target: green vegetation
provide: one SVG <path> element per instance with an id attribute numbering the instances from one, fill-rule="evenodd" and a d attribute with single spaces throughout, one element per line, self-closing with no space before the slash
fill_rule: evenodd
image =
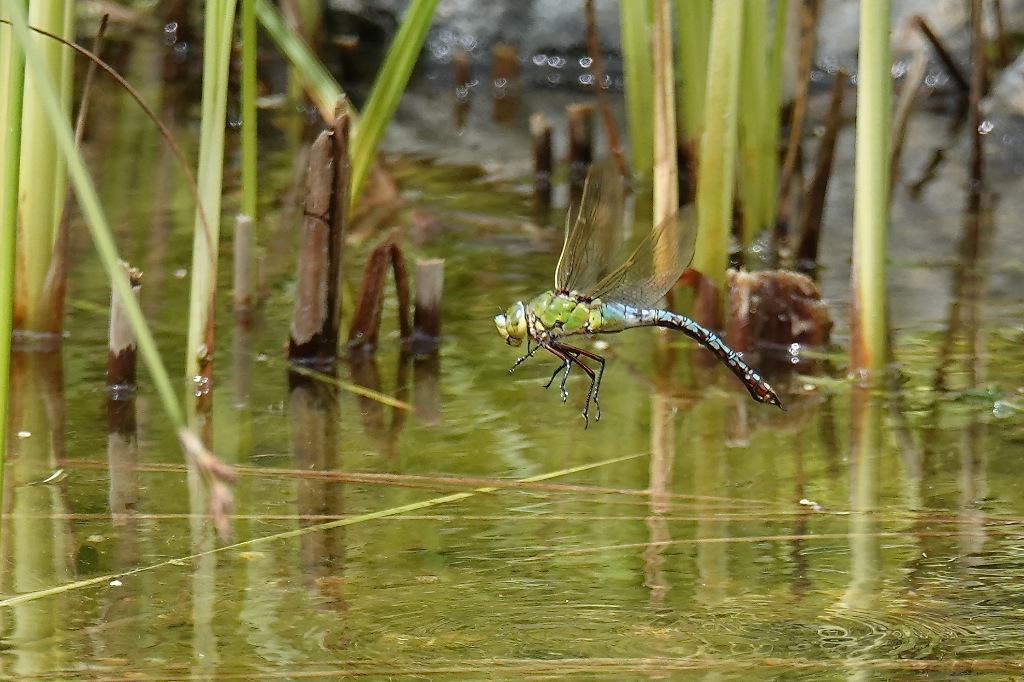
<path id="1" fill-rule="evenodd" d="M 29 39 L 30 34 L 24 13 L 14 0 L 2 0 L 9 13 L 14 31 L 14 44 L 24 50 L 26 66 L 37 85 L 44 120 L 50 127 L 50 136 L 56 150 L 68 165 L 69 174 L 95 245 L 115 291 L 121 299 L 142 354 L 166 413 L 176 428 L 184 428 L 185 421 L 169 377 L 162 363 L 154 340 L 146 325 L 126 274 L 121 266 L 114 239 L 95 188 L 75 143 L 56 87 L 50 78 L 41 54 L 36 53 L 37 46 Z"/>
<path id="2" fill-rule="evenodd" d="M 200 202 L 196 210 L 193 241 L 188 337 L 186 349 L 186 377 L 209 376 L 209 364 L 214 348 L 214 315 L 219 242 L 227 97 L 228 93 L 228 71 L 234 33 L 235 0 L 217 0 L 207 4 L 205 15 L 202 111 L 197 180 Z"/>

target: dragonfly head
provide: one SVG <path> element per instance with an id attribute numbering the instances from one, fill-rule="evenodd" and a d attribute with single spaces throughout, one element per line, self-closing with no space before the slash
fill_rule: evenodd
<path id="1" fill-rule="evenodd" d="M 524 304 L 521 302 L 517 302 L 504 313 L 500 313 L 494 317 L 494 321 L 499 333 L 508 345 L 513 346 L 519 346 L 527 334 L 527 323 Z"/>

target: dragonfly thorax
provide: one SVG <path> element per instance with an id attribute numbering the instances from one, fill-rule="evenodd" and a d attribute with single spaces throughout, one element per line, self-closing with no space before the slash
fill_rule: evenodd
<path id="1" fill-rule="evenodd" d="M 543 293 L 531 301 L 526 307 L 527 325 L 530 335 L 539 342 L 545 342 L 565 336 L 579 334 L 588 334 L 600 329 L 602 322 L 602 302 L 598 299 L 589 299 L 575 292 L 567 292 L 551 290 Z"/>

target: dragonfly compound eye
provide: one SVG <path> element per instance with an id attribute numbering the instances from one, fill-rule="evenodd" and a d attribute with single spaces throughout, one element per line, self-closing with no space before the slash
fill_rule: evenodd
<path id="1" fill-rule="evenodd" d="M 508 344 L 512 346 L 519 346 L 526 335 L 527 331 L 527 324 L 524 307 L 521 302 L 517 302 L 503 314 L 499 314 L 495 316 L 494 321 L 499 333 Z"/>

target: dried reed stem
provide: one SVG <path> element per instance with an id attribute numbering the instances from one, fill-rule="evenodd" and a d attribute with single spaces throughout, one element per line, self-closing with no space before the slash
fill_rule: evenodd
<path id="1" fill-rule="evenodd" d="M 348 156 L 349 120 L 341 101 L 332 129 L 321 134 L 311 148 L 303 220 L 303 234 L 289 349 L 289 358 L 294 361 L 317 362 L 331 362 L 336 358 L 340 319 L 340 299 L 339 288 L 343 255 L 343 236 L 347 226 L 348 194 L 351 174 Z"/>
<path id="2" fill-rule="evenodd" d="M 531 116 L 530 121 L 530 127 L 534 156 L 534 217 L 537 224 L 542 226 L 548 224 L 551 207 L 552 195 L 552 177 L 553 163 L 552 140 L 552 126 L 542 114 L 538 113 Z"/>
<path id="3" fill-rule="evenodd" d="M 594 107 L 590 104 L 571 104 L 566 107 L 566 111 L 568 134 L 568 173 L 570 205 L 575 206 L 579 204 L 588 170 L 593 160 L 593 117 Z"/>
<path id="4" fill-rule="evenodd" d="M 123 303 L 115 291 L 112 290 L 108 340 L 108 360 L 106 378 L 107 387 L 113 392 L 134 389 L 136 382 L 137 352 L 137 341 L 124 310 Z M 129 279 L 133 296 L 138 299 L 141 288 L 142 272 L 122 261 L 121 265 Z"/>
<path id="5" fill-rule="evenodd" d="M 251 216 L 239 214 L 236 218 L 233 240 L 233 306 L 237 317 L 242 320 L 248 319 L 251 313 L 253 273 L 253 221 Z"/>
<path id="6" fill-rule="evenodd" d="M 800 240 L 796 252 L 796 266 L 799 271 L 813 277 L 817 270 L 817 257 L 826 193 L 833 165 L 835 145 L 842 123 L 842 104 L 845 90 L 846 72 L 838 71 L 832 85 L 828 111 L 826 115 L 824 132 L 819 142 L 814 172 L 807 194 L 800 231 Z"/>
<path id="7" fill-rule="evenodd" d="M 413 342 L 415 346 L 435 348 L 441 334 L 441 311 L 444 271 L 444 259 L 416 259 L 416 272 L 415 305 L 413 321 Z"/>

